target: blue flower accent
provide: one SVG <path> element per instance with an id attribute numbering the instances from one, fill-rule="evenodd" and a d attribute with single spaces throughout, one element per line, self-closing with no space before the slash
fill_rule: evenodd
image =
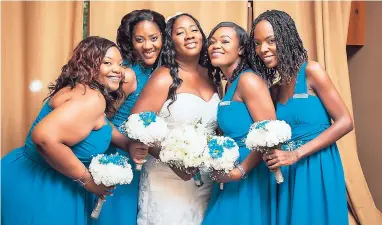
<path id="1" fill-rule="evenodd" d="M 221 158 L 224 151 L 223 146 L 222 146 L 218 144 L 216 139 L 212 139 L 208 144 L 209 152 L 210 156 L 215 159 L 217 158 Z"/>
<path id="2" fill-rule="evenodd" d="M 257 122 L 254 128 L 255 129 L 263 129 L 266 124 L 270 122 L 269 120 L 265 120 L 263 121 Z"/>
<path id="3" fill-rule="evenodd" d="M 300 147 L 306 143 L 306 141 L 299 140 L 297 141 L 288 141 L 281 146 L 281 149 L 285 151 L 291 151 L 295 150 Z"/>
<path id="4" fill-rule="evenodd" d="M 143 112 L 139 114 L 140 119 L 143 121 L 145 127 L 149 126 L 151 123 L 156 122 L 156 114 L 153 112 Z"/>
<path id="5" fill-rule="evenodd" d="M 125 166 L 128 161 L 128 158 L 124 156 L 117 153 L 118 154 L 103 155 L 99 160 L 100 163 L 103 164 L 112 164 L 120 166 Z"/>
<path id="6" fill-rule="evenodd" d="M 234 141 L 230 139 L 226 139 L 223 143 L 223 147 L 229 149 L 233 148 L 234 146 L 235 148 L 235 142 Z"/>

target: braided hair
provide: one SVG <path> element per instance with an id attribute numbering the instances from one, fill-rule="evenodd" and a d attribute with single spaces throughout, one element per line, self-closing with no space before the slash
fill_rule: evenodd
<path id="1" fill-rule="evenodd" d="M 296 77 L 303 63 L 308 60 L 308 56 L 301 39 L 297 31 L 294 20 L 285 12 L 277 10 L 269 10 L 259 15 L 255 20 L 254 20 L 250 34 L 250 39 L 248 48 L 249 52 L 248 60 L 252 68 L 256 68 L 256 70 L 268 83 L 272 84 L 277 77 L 277 71 L 281 79 L 281 83 L 290 83 L 293 77 Z M 257 24 L 264 20 L 269 22 L 273 28 L 276 42 L 277 55 L 278 63 L 277 68 L 267 68 L 264 63 L 256 53 L 256 48 L 254 38 L 254 31 Z"/>
<path id="2" fill-rule="evenodd" d="M 201 33 L 202 37 L 202 41 L 203 41 L 199 59 L 199 64 L 204 67 L 208 67 L 209 63 L 209 59 L 207 49 L 208 48 L 207 44 L 207 40 L 198 20 L 191 15 L 187 13 L 182 13 L 170 18 L 167 22 L 165 32 L 164 44 L 162 48 L 161 58 L 162 62 L 162 65 L 170 69 L 170 74 L 172 78 L 173 82 L 170 86 L 168 94 L 168 99 L 172 99 L 168 107 L 176 101 L 176 91 L 179 87 L 183 81 L 179 76 L 178 71 L 179 73 L 179 65 L 176 61 L 176 54 L 175 47 L 172 41 L 172 36 L 173 26 L 177 19 L 183 16 L 187 16 L 193 20 Z"/>
<path id="3" fill-rule="evenodd" d="M 208 40 L 210 40 L 216 31 L 220 28 L 225 27 L 229 27 L 234 29 L 239 40 L 239 47 L 243 49 L 243 53 L 238 57 L 240 57 L 240 61 L 238 65 L 234 70 L 232 76 L 231 76 L 229 81 L 232 83 L 237 77 L 241 72 L 249 68 L 247 57 L 248 54 L 246 46 L 247 46 L 249 38 L 247 33 L 243 28 L 236 24 L 232 22 L 222 22 L 217 25 L 217 26 L 213 28 L 208 37 Z M 216 86 L 219 87 L 221 83 L 221 76 L 222 72 L 220 68 L 210 65 L 209 70 L 209 74 L 213 74 L 213 80 Z"/>

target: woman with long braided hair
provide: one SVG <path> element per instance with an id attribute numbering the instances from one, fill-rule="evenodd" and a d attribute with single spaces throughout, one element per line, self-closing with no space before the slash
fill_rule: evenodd
<path id="1" fill-rule="evenodd" d="M 216 116 L 217 106 L 220 99 L 210 78 L 206 66 L 208 62 L 206 51 L 206 38 L 198 21 L 191 15 L 183 13 L 173 17 L 167 22 L 165 32 L 165 40 L 162 50 L 162 67 L 155 71 L 145 87 L 131 113 L 137 113 L 145 111 L 159 112 L 164 118 L 171 128 L 201 119 L 210 131 L 216 130 Z M 140 185 L 139 208 L 137 223 L 146 225 L 153 224 L 158 225 L 177 224 L 200 225 L 210 194 L 212 182 L 208 175 L 201 173 L 202 180 L 205 184 L 200 187 L 196 186 L 192 178 L 196 170 L 184 171 L 157 161 L 159 153 L 156 148 L 151 148 L 149 157 L 143 168 Z"/>
<path id="2" fill-rule="evenodd" d="M 270 172 L 266 165 L 261 158 L 261 154 L 246 148 L 243 139 L 247 136 L 250 126 L 256 121 L 276 119 L 276 115 L 272 101 L 266 82 L 248 67 L 246 46 L 249 38 L 245 30 L 241 27 L 231 22 L 222 22 L 213 29 L 208 37 L 209 43 L 208 53 L 212 64 L 215 68 L 215 74 L 222 73 L 228 82 L 228 89 L 218 108 L 218 114 L 217 118 L 219 127 L 224 134 L 222 135 L 232 138 L 238 144 L 240 156 L 236 167 L 228 174 L 224 175 L 214 172 L 214 177 L 218 183 L 214 185 L 206 215 L 203 221 L 203 225 L 225 225 L 238 224 L 242 225 L 261 224 L 270 224 L 270 188 L 269 184 L 270 176 Z M 225 183 L 224 190 L 220 190 L 219 183 Z"/>
<path id="3" fill-rule="evenodd" d="M 348 218 L 345 181 L 340 155 L 335 142 L 353 129 L 352 119 L 344 103 L 323 67 L 318 62 L 308 61 L 308 57 L 293 20 L 286 12 L 271 10 L 263 13 L 256 18 L 252 26 L 249 49 L 250 53 L 249 58 L 250 62 L 269 83 L 273 84 L 271 90 L 276 109 L 277 118 L 290 124 L 292 131 L 292 139 L 281 149 L 276 149 L 271 154 L 263 155 L 270 170 L 281 168 L 285 181 L 277 186 L 277 209 L 275 213 L 277 225 L 328 224 L 348 224 Z"/>

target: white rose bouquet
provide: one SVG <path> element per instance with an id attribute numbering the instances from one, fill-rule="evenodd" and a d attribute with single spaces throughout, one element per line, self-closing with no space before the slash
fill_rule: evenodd
<path id="1" fill-rule="evenodd" d="M 207 141 L 208 135 L 207 135 L 205 126 L 200 120 L 195 124 L 183 124 L 179 126 L 174 127 L 168 134 L 166 138 L 161 144 L 161 150 L 159 156 L 161 161 L 175 167 L 182 168 L 197 168 L 201 166 L 203 161 L 203 154 Z M 196 174 L 194 178 L 195 182 L 197 186 L 201 186 L 203 184 L 200 178 L 200 174 Z"/>
<path id="2" fill-rule="evenodd" d="M 292 135 L 291 128 L 285 121 L 275 120 L 265 120 L 256 122 L 252 125 L 245 141 L 246 147 L 251 150 L 259 151 L 263 153 L 267 153 L 277 148 L 281 148 L 281 145 L 290 140 Z M 277 183 L 282 183 L 284 179 L 279 168 L 274 172 Z"/>

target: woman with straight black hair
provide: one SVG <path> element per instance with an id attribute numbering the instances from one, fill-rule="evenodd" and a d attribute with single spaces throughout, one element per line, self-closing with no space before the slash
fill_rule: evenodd
<path id="1" fill-rule="evenodd" d="M 224 136 L 232 138 L 238 144 L 240 156 L 235 168 L 228 174 L 222 175 L 213 171 L 213 176 L 217 182 L 214 186 L 202 225 L 230 225 L 234 224 L 247 225 L 266 225 L 271 223 L 270 178 L 270 172 L 263 161 L 261 153 L 251 151 L 246 147 L 244 141 L 252 124 L 257 121 L 276 119 L 272 100 L 266 82 L 251 69 L 247 60 L 248 55 L 246 49 L 248 41 L 248 35 L 243 28 L 232 22 L 221 22 L 211 32 L 208 38 L 209 43 L 208 52 L 211 62 L 215 69 L 215 74 L 222 73 L 228 84 L 226 93 L 218 107 L 217 119 L 219 127 Z M 224 183 L 224 189 L 220 190 L 219 183 Z M 215 84 L 219 85 L 218 76 Z"/>
<path id="2" fill-rule="evenodd" d="M 125 66 L 123 88 L 125 98 L 121 100 L 117 105 L 118 111 L 112 115 L 110 119 L 114 126 L 123 132 L 122 123 L 127 120 L 136 101 L 151 75 L 160 62 L 159 58 L 164 40 L 165 19 L 162 15 L 154 11 L 146 9 L 135 10 L 127 14 L 122 18 L 121 23 L 117 31 L 117 43 L 121 50 Z M 142 160 L 135 160 L 126 152 L 111 145 L 108 151 L 109 154 L 117 152 L 131 158 L 128 162 L 132 164 L 134 178 L 129 185 L 118 186 L 113 192 L 113 196 L 107 198 L 108 203 L 104 205 L 97 221 L 97 225 L 136 224 L 138 201 L 138 195 L 140 175 L 140 171 L 136 170 L 136 163 L 141 164 Z M 130 143 L 130 148 L 141 148 L 139 154 L 143 154 L 147 151 L 147 147 L 137 142 Z"/>

